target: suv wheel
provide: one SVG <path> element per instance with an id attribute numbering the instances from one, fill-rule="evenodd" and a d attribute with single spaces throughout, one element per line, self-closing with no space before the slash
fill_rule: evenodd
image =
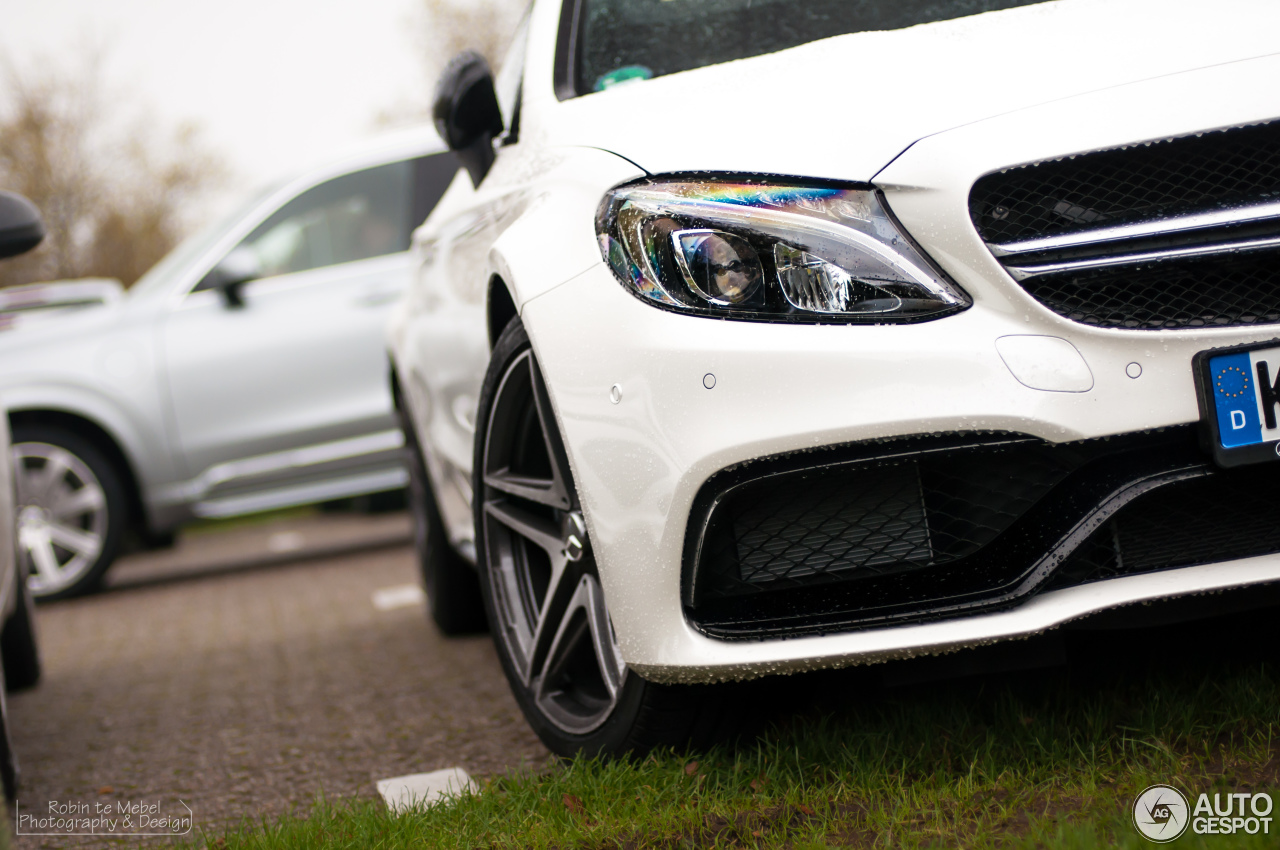
<path id="1" fill-rule="evenodd" d="M 122 483 L 114 467 L 91 442 L 70 431 L 19 424 L 13 428 L 13 469 L 17 492 L 17 531 L 20 562 L 29 574 L 30 591 L 38 599 L 64 598 L 95 590 L 118 551 L 122 530 L 127 520 L 127 501 Z"/>
<path id="2" fill-rule="evenodd" d="M 722 691 L 711 688 L 659 685 L 645 681 L 626 667 L 615 636 L 578 497 L 539 367 L 522 324 L 516 319 L 504 330 L 495 347 L 481 396 L 473 479 L 478 563 L 490 625 L 502 664 L 524 715 L 548 748 L 559 754 L 618 755 L 664 746 L 705 743 L 706 718 L 716 717 Z"/>

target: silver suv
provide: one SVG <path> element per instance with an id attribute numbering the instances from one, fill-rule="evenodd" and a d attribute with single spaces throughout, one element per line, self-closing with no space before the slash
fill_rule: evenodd
<path id="1" fill-rule="evenodd" d="M 407 481 L 401 458 L 402 437 L 393 419 L 382 336 L 389 310 L 411 277 L 410 235 L 450 184 L 458 165 L 433 133 L 415 130 L 271 187 L 216 225 L 186 241 L 143 277 L 124 297 L 25 324 L 20 319 L 0 335 L 0 391 L 10 413 L 19 507 L 18 536 L 37 597 L 69 596 L 89 590 L 99 583 L 127 535 L 156 541 L 191 519 L 224 517 L 399 488 Z"/>

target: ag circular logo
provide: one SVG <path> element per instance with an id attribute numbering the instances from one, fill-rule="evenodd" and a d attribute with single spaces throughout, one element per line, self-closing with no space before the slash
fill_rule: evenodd
<path id="1" fill-rule="evenodd" d="M 1155 843 L 1166 843 L 1175 840 L 1186 831 L 1189 821 L 1189 811 L 1187 799 L 1181 792 L 1171 786 L 1161 784 L 1148 787 L 1135 800 L 1132 811 L 1133 823 L 1140 834 Z"/>

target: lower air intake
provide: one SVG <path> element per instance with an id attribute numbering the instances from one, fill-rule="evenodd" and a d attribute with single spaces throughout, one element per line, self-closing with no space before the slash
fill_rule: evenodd
<path id="1" fill-rule="evenodd" d="M 734 514 L 732 536 L 740 581 L 756 585 L 856 573 L 882 572 L 930 562 L 932 558 L 917 467 L 913 464 L 887 467 L 849 487 L 835 476 L 811 485 L 800 479 L 778 487 L 778 503 L 759 499 Z"/>
<path id="2" fill-rule="evenodd" d="M 831 632 L 967 614 L 1016 605 L 1034 593 L 1118 576 L 1280 552 L 1280 478 L 1270 466 L 1223 471 L 1210 465 L 1198 446 L 1193 426 L 1059 445 L 1011 435 L 954 435 L 944 438 L 911 438 L 762 460 L 713 477 L 698 496 L 686 539 L 684 587 L 686 617 L 709 635 L 729 638 Z"/>

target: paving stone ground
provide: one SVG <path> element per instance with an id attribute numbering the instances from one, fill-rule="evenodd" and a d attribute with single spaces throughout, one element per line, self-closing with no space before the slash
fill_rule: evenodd
<path id="1" fill-rule="evenodd" d="M 213 828 L 230 820 L 305 811 L 315 798 L 374 797 L 376 779 L 457 766 L 481 776 L 525 765 L 542 766 L 550 756 L 524 723 L 510 695 L 488 636 L 446 640 L 427 623 L 420 606 L 377 611 L 371 601 L 374 590 L 416 582 L 412 551 L 404 546 L 302 560 L 293 563 L 167 579 L 153 568 L 146 581 L 86 598 L 40 606 L 37 620 L 46 673 L 37 689 L 10 697 L 11 721 L 23 773 L 22 811 L 45 811 L 49 801 L 159 801 L 166 812 L 182 800 L 193 809 L 196 827 Z M 66 839 L 18 838 L 18 847 L 65 847 Z"/>

